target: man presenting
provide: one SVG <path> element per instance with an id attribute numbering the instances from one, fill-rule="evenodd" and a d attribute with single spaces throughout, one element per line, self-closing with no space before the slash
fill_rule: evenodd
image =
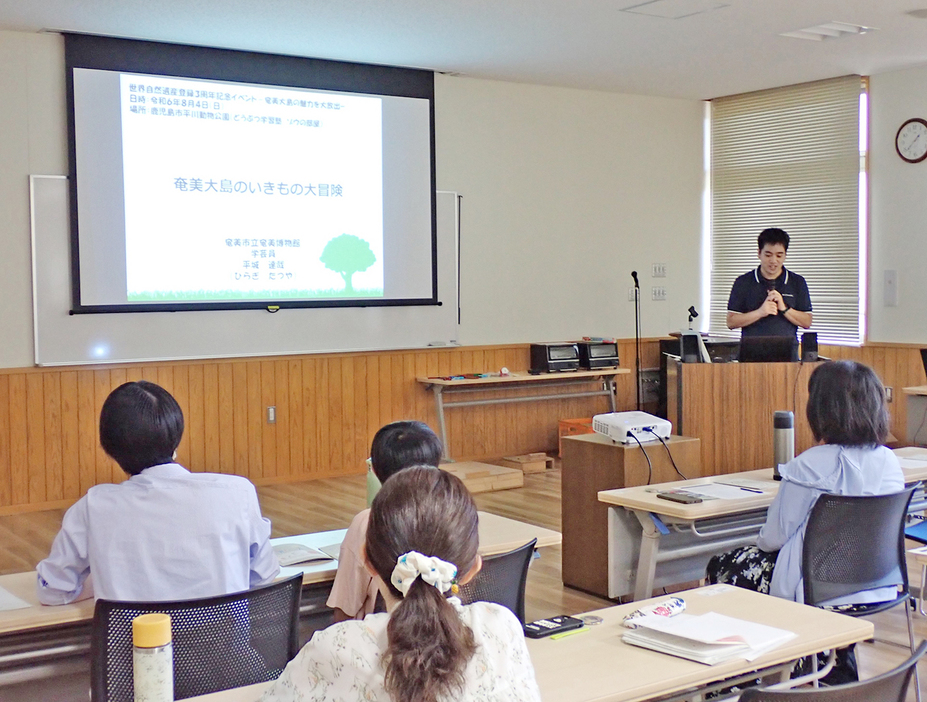
<path id="1" fill-rule="evenodd" d="M 733 284 L 728 303 L 727 324 L 729 329 L 742 329 L 742 337 L 781 336 L 796 339 L 797 327 L 808 328 L 812 325 L 812 307 L 806 282 L 803 277 L 785 269 L 784 265 L 790 240 L 787 232 L 778 228 L 767 228 L 762 231 L 758 238 L 758 257 L 761 263 L 756 269 L 738 277 Z"/>

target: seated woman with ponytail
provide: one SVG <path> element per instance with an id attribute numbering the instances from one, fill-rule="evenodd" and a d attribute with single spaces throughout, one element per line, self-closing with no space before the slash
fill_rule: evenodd
<path id="1" fill-rule="evenodd" d="M 366 562 L 386 602 L 389 611 L 334 625 L 316 633 L 264 696 L 261 702 L 294 702 L 302 700 L 401 702 L 538 701 L 540 696 L 520 623 L 509 610 L 497 604 L 478 602 L 463 607 L 453 594 L 479 571 L 477 509 L 469 492 L 458 478 L 430 467 L 411 467 L 391 477 L 372 503 L 366 539 Z"/>

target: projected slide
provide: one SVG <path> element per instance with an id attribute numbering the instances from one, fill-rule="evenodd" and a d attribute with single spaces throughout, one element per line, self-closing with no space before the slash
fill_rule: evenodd
<path id="1" fill-rule="evenodd" d="M 135 302 L 381 298 L 384 294 L 383 154 L 382 99 L 377 97 L 130 74 L 119 75 L 125 226 L 126 301 Z"/>

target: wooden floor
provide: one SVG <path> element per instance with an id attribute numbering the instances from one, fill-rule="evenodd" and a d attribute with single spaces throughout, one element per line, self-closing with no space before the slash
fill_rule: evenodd
<path id="1" fill-rule="evenodd" d="M 365 507 L 366 485 L 365 476 L 360 475 L 262 487 L 258 491 L 263 512 L 272 522 L 274 537 L 347 527 L 354 514 Z M 524 488 L 477 495 L 475 500 L 481 510 L 557 530 L 561 530 L 560 469 L 526 475 Z M 611 605 L 609 601 L 565 587 L 561 584 L 561 547 L 549 547 L 541 550 L 541 557 L 533 562 L 529 573 L 526 596 L 526 615 L 529 620 L 561 614 L 573 614 Z M 37 562 L 46 556 L 61 522 L 63 510 L 52 510 L 0 517 L 0 574 L 33 570 Z M 878 644 L 862 644 L 858 653 L 862 677 L 870 677 L 890 669 L 906 658 L 907 635 L 904 612 L 900 607 L 872 618 L 875 624 Z M 927 618 L 915 614 L 915 634 L 918 640 L 927 637 Z M 911 585 L 920 586 L 920 569 L 911 569 Z M 927 695 L 927 680 L 920 686 Z M 913 686 L 908 699 L 914 700 Z"/>

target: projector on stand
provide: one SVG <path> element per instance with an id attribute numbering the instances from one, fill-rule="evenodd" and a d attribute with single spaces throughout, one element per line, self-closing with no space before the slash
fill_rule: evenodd
<path id="1" fill-rule="evenodd" d="M 593 420 L 593 427 L 594 431 L 609 437 L 614 441 L 622 443 L 633 443 L 635 438 L 641 442 L 654 441 L 660 438 L 667 439 L 671 436 L 672 425 L 669 421 L 641 411 L 628 411 L 594 415 Z"/>

